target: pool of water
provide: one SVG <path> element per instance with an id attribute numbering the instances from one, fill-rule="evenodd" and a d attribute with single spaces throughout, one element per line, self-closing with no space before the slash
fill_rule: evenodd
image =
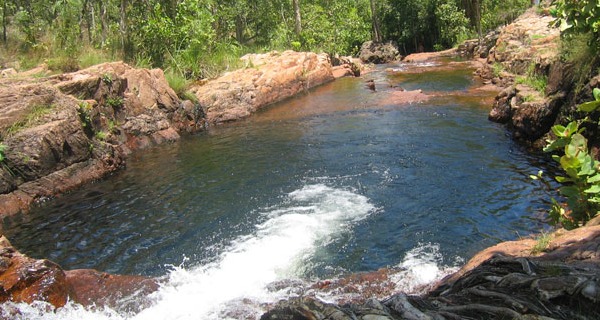
<path id="1" fill-rule="evenodd" d="M 409 251 L 435 245 L 439 265 L 455 266 L 483 248 L 504 240 L 513 240 L 544 228 L 542 211 L 548 207 L 548 192 L 527 178 L 545 166 L 544 162 L 515 145 L 501 126 L 487 121 L 488 106 L 480 98 L 464 99 L 470 87 L 476 85 L 469 70 L 406 74 L 401 77 L 382 68 L 367 76 L 379 83 L 392 83 L 411 90 L 436 91 L 438 96 L 426 102 L 401 105 L 388 104 L 385 96 L 397 89 L 382 85 L 376 93 L 366 89 L 364 79 L 344 78 L 268 108 L 248 120 L 211 128 L 207 132 L 183 138 L 180 142 L 136 153 L 127 160 L 127 168 L 112 176 L 40 205 L 28 214 L 3 219 L 2 231 L 17 248 L 31 257 L 52 259 L 66 269 L 93 268 L 107 272 L 153 276 L 174 275 L 168 292 L 209 302 L 199 318 L 211 318 L 217 305 L 249 295 L 271 281 L 290 278 L 315 279 L 400 265 Z M 154 307 L 147 312 L 172 316 L 173 300 L 162 290 Z M 198 288 L 225 286 L 223 297 Z"/>

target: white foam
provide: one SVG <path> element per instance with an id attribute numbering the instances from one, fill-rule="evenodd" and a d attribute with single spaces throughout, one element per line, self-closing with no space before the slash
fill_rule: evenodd
<path id="1" fill-rule="evenodd" d="M 46 313 L 21 309 L 24 314 L 35 315 L 43 314 L 43 319 L 223 319 L 233 312 L 233 318 L 254 313 L 258 316 L 261 311 L 258 307 L 260 303 L 273 302 L 290 294 L 289 290 L 279 291 L 267 288 L 268 284 L 281 280 L 299 277 L 304 261 L 312 255 L 315 250 L 342 233 L 350 231 L 353 223 L 368 216 L 375 209 L 365 197 L 349 191 L 332 188 L 321 184 L 307 186 L 289 194 L 284 203 L 264 213 L 266 221 L 256 226 L 256 231 L 231 243 L 215 262 L 188 269 L 177 267 L 171 272 L 166 283 L 151 297 L 153 304 L 138 314 L 134 315 L 119 315 L 110 310 L 91 312 L 71 304 L 57 313 Z"/>
<path id="2" fill-rule="evenodd" d="M 432 284 L 446 276 L 456 271 L 459 267 L 453 266 L 443 265 L 443 257 L 440 251 L 439 244 L 434 244 L 429 243 L 422 244 L 406 253 L 402 262 L 397 266 L 401 271 L 391 276 L 396 285 L 397 291 L 413 294 L 417 294 L 422 293 Z"/>

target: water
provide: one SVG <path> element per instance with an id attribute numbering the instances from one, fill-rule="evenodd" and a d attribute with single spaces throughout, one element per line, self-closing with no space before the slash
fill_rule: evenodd
<path id="1" fill-rule="evenodd" d="M 94 268 L 105 272 L 165 277 L 165 285 L 151 297 L 152 306 L 136 315 L 120 309 L 90 312 L 72 304 L 57 313 L 46 314 L 43 307 L 18 306 L 28 318 L 59 318 L 212 319 L 254 317 L 261 312 L 261 304 L 295 294 L 289 289 L 269 289 L 269 284 L 288 279 L 307 281 L 393 266 L 405 268 L 395 277 L 399 288 L 409 290 L 436 279 L 483 248 L 504 240 L 511 240 L 545 228 L 541 213 L 548 205 L 549 193 L 527 177 L 545 167 L 543 161 L 524 152 L 508 138 L 503 128 L 487 121 L 487 97 L 467 91 L 474 83 L 469 70 L 443 71 L 432 69 L 430 73 L 397 75 L 380 70 L 365 77 L 375 79 L 379 92 L 373 93 L 364 87 L 364 79 L 342 79 L 272 107 L 245 121 L 218 127 L 175 143 L 137 153 L 128 159 L 127 168 L 113 176 L 41 205 L 29 214 L 3 219 L 2 231 L 18 249 L 32 257 L 52 259 L 67 269 Z M 386 99 L 393 90 L 388 84 L 435 93 L 433 100 L 412 104 L 395 104 Z"/>

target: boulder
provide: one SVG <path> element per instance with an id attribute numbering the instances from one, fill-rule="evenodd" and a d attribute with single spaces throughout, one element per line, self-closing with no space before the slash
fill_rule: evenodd
<path id="1" fill-rule="evenodd" d="M 216 124 L 231 121 L 247 117 L 264 106 L 280 101 L 306 91 L 311 88 L 333 80 L 332 68 L 329 58 L 326 54 L 318 54 L 307 52 L 284 51 L 286 52 L 273 52 L 265 54 L 250 54 L 240 58 L 246 63 L 246 68 L 227 73 L 218 78 L 191 88 L 206 112 L 206 119 L 209 124 Z"/>
<path id="2" fill-rule="evenodd" d="M 542 137 L 548 132 L 558 116 L 559 110 L 559 100 L 557 97 L 549 98 L 542 97 L 540 93 L 524 85 L 516 85 L 508 88 L 502 91 L 496 98 L 493 107 L 488 116 L 489 120 L 500 123 L 507 124 L 509 128 L 513 133 L 513 137 L 519 140 L 533 142 Z"/>
<path id="3" fill-rule="evenodd" d="M 159 286 L 156 280 L 140 276 L 120 275 L 114 275 L 90 269 L 79 269 L 75 270 L 66 271 L 66 281 L 72 292 L 71 299 L 80 304 L 86 307 L 95 306 L 106 306 L 123 312 L 134 313 L 140 312 L 144 308 L 148 306 L 150 302 L 148 298 L 149 294 L 158 290 Z"/>
<path id="4" fill-rule="evenodd" d="M 23 255 L 16 250 L 3 235 L 0 239 L 0 303 L 9 301 L 18 302 L 31 303 L 35 301 L 42 301 L 47 302 L 56 307 L 60 307 L 65 305 L 71 293 L 70 288 L 66 281 L 66 276 L 64 272 L 59 266 L 52 262 L 47 260 L 36 260 Z"/>
<path id="5" fill-rule="evenodd" d="M 87 307 L 109 307 L 124 312 L 138 312 L 150 302 L 143 299 L 159 288 L 156 280 L 140 276 L 112 275 L 88 269 L 65 271 L 58 265 L 48 260 L 42 259 L 38 260 L 26 256 L 16 250 L 5 237 L 1 235 L 0 240 L 0 303 L 9 301 L 19 303 L 32 303 L 36 301 L 46 302 L 57 308 L 64 306 L 69 300 Z"/>
<path id="6" fill-rule="evenodd" d="M 401 59 L 401 56 L 397 48 L 394 44 L 390 42 L 386 43 L 379 43 L 371 41 L 366 41 L 361 47 L 359 55 L 360 60 L 365 63 L 369 63 L 380 64 L 393 62 Z"/>

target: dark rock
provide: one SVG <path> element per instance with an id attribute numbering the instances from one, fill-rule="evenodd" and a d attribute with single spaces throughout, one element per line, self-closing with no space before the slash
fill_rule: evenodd
<path id="1" fill-rule="evenodd" d="M 392 43 L 377 43 L 372 41 L 368 41 L 362 44 L 359 55 L 359 57 L 363 62 L 368 63 L 381 64 L 396 61 L 401 59 L 400 54 L 396 46 Z"/>

